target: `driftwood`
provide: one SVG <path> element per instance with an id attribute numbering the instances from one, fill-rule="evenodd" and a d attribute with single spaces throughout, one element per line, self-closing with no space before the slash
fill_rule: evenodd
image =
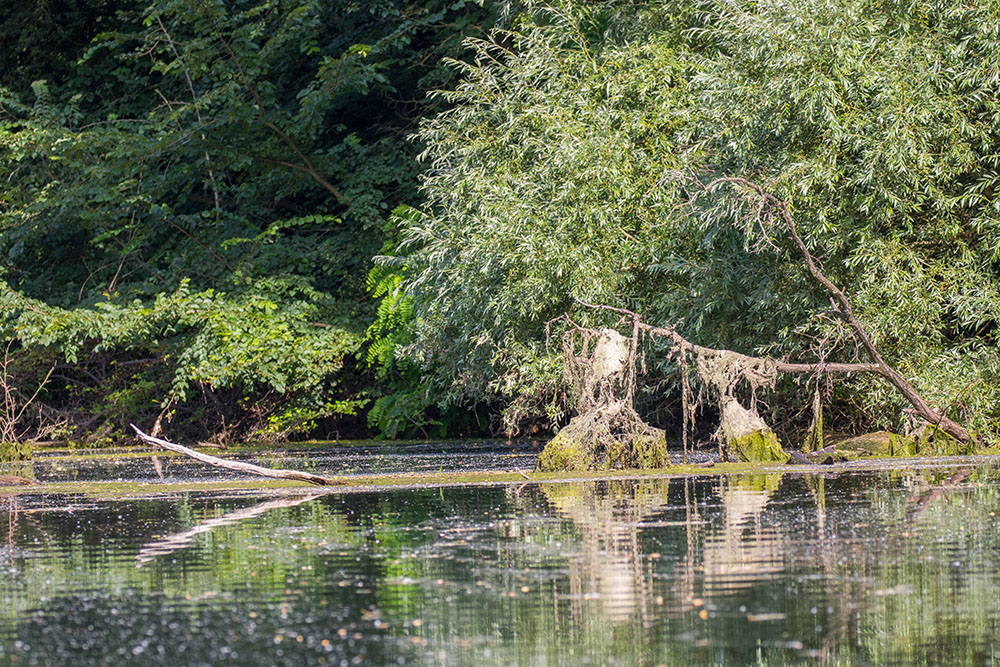
<path id="1" fill-rule="evenodd" d="M 805 453 L 794 451 L 789 452 L 791 459 L 789 463 L 795 462 L 809 465 L 816 464 L 827 465 L 837 462 L 836 445 L 831 445 L 825 448 L 811 452 Z M 842 456 L 840 460 L 844 460 Z"/>
<path id="2" fill-rule="evenodd" d="M 185 455 L 210 465 L 247 474 L 275 478 L 303 481 L 314 485 L 325 486 L 342 484 L 342 481 L 301 471 L 266 468 L 252 464 L 224 459 L 201 453 L 189 448 L 146 434 L 133 424 L 129 424 L 144 443 Z"/>
<path id="3" fill-rule="evenodd" d="M 37 481 L 29 478 L 12 475 L 0 475 L 0 486 L 13 486 L 36 485 L 40 485 Z"/>

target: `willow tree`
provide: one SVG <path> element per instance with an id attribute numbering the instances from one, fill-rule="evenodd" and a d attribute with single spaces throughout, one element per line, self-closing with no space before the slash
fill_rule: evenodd
<path id="1" fill-rule="evenodd" d="M 456 107 L 424 125 L 427 214 L 408 225 L 409 288 L 416 304 L 414 353 L 459 392 L 501 392 L 523 408 L 533 396 L 560 418 L 557 349 L 546 345 L 545 323 L 562 314 L 593 329 L 616 321 L 579 305 L 579 300 L 625 308 L 704 346 L 791 362 L 875 363 L 834 299 L 803 258 L 811 257 L 826 279 L 850 298 L 851 313 L 879 353 L 940 414 L 994 436 L 1000 390 L 995 336 L 1000 304 L 1000 211 L 996 198 L 999 138 L 998 7 L 945 0 L 898 2 L 867 0 L 735 3 L 709 0 L 693 9 L 669 1 L 619 9 L 605 3 L 537 3 L 512 30 L 473 44 L 478 58 L 462 68 L 463 83 L 447 96 Z M 841 427 L 902 426 L 909 403 L 896 387 L 875 376 L 854 375 L 831 384 L 807 375 L 809 383 L 778 382 L 770 389 L 771 414 L 782 418 L 820 387 Z M 775 224 L 777 206 L 795 221 L 796 241 Z"/>

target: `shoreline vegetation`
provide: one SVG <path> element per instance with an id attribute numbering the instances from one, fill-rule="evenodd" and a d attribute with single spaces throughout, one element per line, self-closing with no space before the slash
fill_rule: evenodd
<path id="1" fill-rule="evenodd" d="M 549 440 L 539 470 L 663 469 L 676 440 L 686 465 L 697 442 L 713 441 L 720 461 L 831 463 L 858 456 L 965 455 L 1000 444 L 1000 31 L 1000 5 L 952 0 L 732 1 L 529 0 L 515 4 L 468 0 L 386 0 L 377 4 L 333 1 L 110 0 L 12 8 L 0 41 L 18 45 L 0 56 L 0 359 L 0 461 L 30 461 L 34 442 L 110 445 L 131 436 L 129 424 L 142 424 L 149 436 L 227 448 L 251 441 L 273 450 L 294 439 L 373 435 L 382 438 L 532 437 Z M 829 434 L 883 434 L 849 446 Z M 187 453 L 224 466 L 226 457 Z"/>
<path id="2" fill-rule="evenodd" d="M 87 481 L 69 481 L 39 482 L 30 477 L 0 476 L 0 495 L 19 494 L 48 495 L 83 494 L 95 497 L 126 497 L 200 491 L 301 491 L 305 489 L 323 493 L 465 485 L 518 484 L 542 482 L 573 482 L 641 478 L 664 478 L 712 475 L 790 473 L 836 474 L 848 470 L 863 470 L 920 466 L 948 466 L 993 461 L 1000 463 L 1000 449 L 990 448 L 963 455 L 925 453 L 897 446 L 908 441 L 894 434 L 881 432 L 837 440 L 839 445 L 831 445 L 829 453 L 813 460 L 793 456 L 785 463 L 773 461 L 743 462 L 707 461 L 699 463 L 673 463 L 655 468 L 547 471 L 521 469 L 478 471 L 406 472 L 337 475 L 332 470 L 328 488 L 321 490 L 307 480 L 286 477 L 282 479 L 236 478 L 231 480 Z M 186 454 L 176 452 L 122 447 L 109 450 L 75 453 L 71 449 L 44 456 L 45 461 L 66 463 L 97 458 L 129 460 L 188 458 Z M 254 452 L 256 448 L 236 448 L 226 453 Z M 334 443 L 305 443 L 308 448 L 328 446 Z M 348 442 L 334 445 L 339 449 L 352 449 L 352 444 Z M 245 474 L 255 475 L 259 473 L 244 470 Z M 312 473 L 304 473 L 312 477 L 320 477 Z M 676 458 L 682 453 L 674 451 Z"/>

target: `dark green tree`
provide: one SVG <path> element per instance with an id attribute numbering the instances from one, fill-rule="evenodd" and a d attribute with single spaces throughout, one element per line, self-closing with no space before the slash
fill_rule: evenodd
<path id="1" fill-rule="evenodd" d="M 106 408 L 111 397 L 136 419 L 179 410 L 216 429 L 234 420 L 262 433 L 281 434 L 308 426 L 324 416 L 354 411 L 367 400 L 357 373 L 348 372 L 374 310 L 365 283 L 371 257 L 384 245 L 387 215 L 397 204 L 417 202 L 415 145 L 406 140 L 420 117 L 435 108 L 424 93 L 447 82 L 451 71 L 437 66 L 442 57 L 462 53 L 461 40 L 489 24 L 491 12 L 475 2 L 414 2 L 334 3 L 305 0 L 253 2 L 168 0 L 124 7 L 77 61 L 32 83 L 29 95 L 15 75 L 0 96 L 0 163 L 8 177 L 0 188 L 0 247 L 3 253 L 3 332 L 24 351 L 41 350 L 60 357 L 61 379 L 51 385 L 50 401 L 90 413 L 119 429 L 127 417 Z M 47 74 L 37 54 L 31 65 Z M 71 6 L 61 18 L 77 17 Z"/>

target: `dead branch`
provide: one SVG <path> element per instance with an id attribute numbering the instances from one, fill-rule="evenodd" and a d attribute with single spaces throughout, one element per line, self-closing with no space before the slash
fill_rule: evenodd
<path id="1" fill-rule="evenodd" d="M 639 314 L 627 309 L 599 304 L 591 304 L 575 298 L 581 306 L 617 313 L 631 319 L 633 331 L 641 330 L 653 336 L 668 338 L 681 357 L 682 372 L 686 374 L 687 370 L 686 354 L 694 354 L 702 363 L 716 361 L 743 369 L 743 377 L 755 385 L 767 384 L 778 373 L 793 373 L 819 375 L 835 373 L 872 373 L 883 376 L 893 384 L 914 407 L 914 411 L 939 428 L 962 442 L 969 442 L 971 438 L 966 430 L 948 419 L 946 415 L 933 410 L 897 372 L 886 364 L 867 336 L 862 339 L 876 363 L 791 363 L 763 357 L 754 357 L 730 351 L 704 347 L 693 343 L 669 326 L 654 326 L 643 322 Z M 857 327 L 864 333 L 863 328 L 850 311 L 845 309 L 851 306 L 844 296 L 843 306 L 848 317 L 847 324 L 853 328 Z M 588 331 L 565 314 L 552 321 L 562 320 L 578 331 Z M 685 387 L 684 406 L 684 424 L 685 436 L 688 429 L 688 399 Z"/>
<path id="2" fill-rule="evenodd" d="M 224 459 L 201 453 L 189 448 L 146 434 L 133 424 L 129 424 L 144 443 L 185 455 L 210 465 L 247 474 L 273 478 L 297 480 L 320 486 L 339 485 L 342 481 L 305 472 L 292 470 L 266 468 L 252 464 Z"/>
<path id="3" fill-rule="evenodd" d="M 880 372 L 879 365 L 868 363 L 792 363 L 761 357 L 754 357 L 737 353 L 727 350 L 720 350 L 695 344 L 685 338 L 671 326 L 653 326 L 642 321 L 641 315 L 630 310 L 599 304 L 591 304 L 578 299 L 574 299 L 582 306 L 593 309 L 602 309 L 628 316 L 638 328 L 652 335 L 669 338 L 679 350 L 704 358 L 723 357 L 721 356 L 735 357 L 748 362 L 748 365 L 763 365 L 773 367 L 775 371 L 785 373 L 797 373 L 820 374 L 833 373 Z M 555 320 L 563 319 L 578 329 L 584 329 L 565 316 L 561 316 Z"/>
<path id="4" fill-rule="evenodd" d="M 967 430 L 947 417 L 944 413 L 936 410 L 917 392 L 913 386 L 885 361 L 865 328 L 855 316 L 851 305 L 845 294 L 823 274 L 817 262 L 798 233 L 786 202 L 777 198 L 762 187 L 746 179 L 734 177 L 723 177 L 710 182 L 704 189 L 708 192 L 718 185 L 731 184 L 750 190 L 761 198 L 762 202 L 776 212 L 783 223 L 788 234 L 802 256 L 810 275 L 831 294 L 835 304 L 834 311 L 854 333 L 874 363 L 869 371 L 880 375 L 890 382 L 907 400 L 921 417 L 931 423 L 939 424 L 941 430 L 964 443 L 970 442 L 972 438 Z"/>

